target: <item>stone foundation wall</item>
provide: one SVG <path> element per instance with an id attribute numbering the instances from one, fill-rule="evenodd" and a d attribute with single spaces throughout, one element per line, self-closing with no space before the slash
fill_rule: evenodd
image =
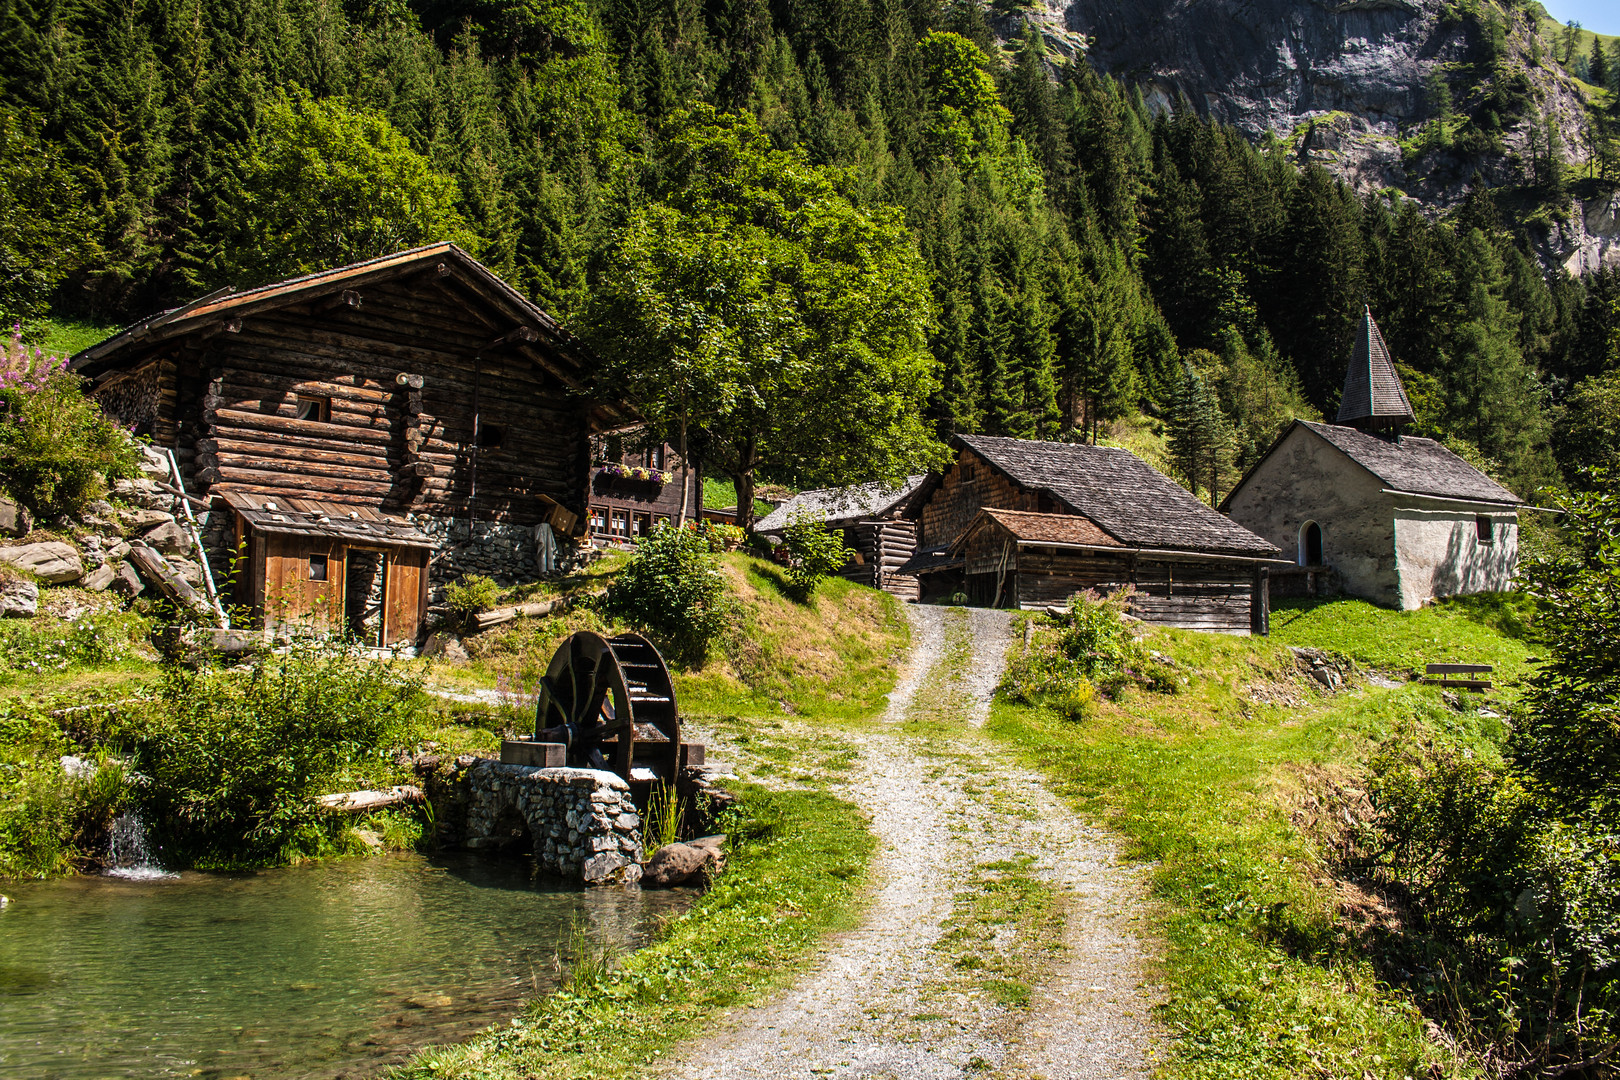
<path id="1" fill-rule="evenodd" d="M 625 780 L 607 771 L 510 765 L 465 755 L 449 763 L 427 758 L 418 762 L 434 810 L 439 844 L 474 849 L 505 848 L 527 841 L 541 870 L 593 884 L 629 884 L 640 880 L 642 859 L 641 820 Z"/>
<path id="2" fill-rule="evenodd" d="M 504 585 L 536 580 L 539 576 L 533 527 L 491 522 L 474 522 L 461 518 L 439 518 L 418 514 L 413 521 L 417 529 L 438 541 L 442 546 L 430 569 L 430 589 L 435 597 L 443 586 L 466 574 L 483 574 Z"/>

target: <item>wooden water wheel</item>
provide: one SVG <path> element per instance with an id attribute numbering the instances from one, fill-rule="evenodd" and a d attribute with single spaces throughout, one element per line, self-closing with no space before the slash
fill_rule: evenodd
<path id="1" fill-rule="evenodd" d="M 536 712 L 536 741 L 565 743 L 568 766 L 612 770 L 630 782 L 675 781 L 680 765 L 679 717 L 675 692 L 667 666 L 658 650 L 642 635 L 624 634 L 611 637 L 584 631 L 574 634 L 557 649 L 541 685 Z"/>

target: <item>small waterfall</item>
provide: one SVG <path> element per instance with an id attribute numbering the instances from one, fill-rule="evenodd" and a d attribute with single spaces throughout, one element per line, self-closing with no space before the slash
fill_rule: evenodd
<path id="1" fill-rule="evenodd" d="M 116 816 L 111 823 L 108 836 L 108 853 L 106 875 L 133 880 L 147 880 L 176 877 L 179 875 L 164 870 L 158 865 L 149 848 L 145 824 L 136 810 L 130 810 Z"/>

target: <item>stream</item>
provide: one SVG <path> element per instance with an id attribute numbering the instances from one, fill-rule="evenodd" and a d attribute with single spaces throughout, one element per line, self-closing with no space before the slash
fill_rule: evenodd
<path id="1" fill-rule="evenodd" d="M 691 891 L 590 890 L 534 876 L 530 860 L 515 857 L 394 855 L 339 860 L 241 875 L 191 873 L 8 883 L 10 904 L 0 909 L 0 1075 L 45 1080 L 173 1076 L 270 1080 L 370 1076 L 428 1044 L 453 1041 L 515 1014 L 526 1000 L 556 985 L 558 962 L 576 925 L 595 944 L 627 952 L 648 941 L 662 919 L 686 908 Z"/>

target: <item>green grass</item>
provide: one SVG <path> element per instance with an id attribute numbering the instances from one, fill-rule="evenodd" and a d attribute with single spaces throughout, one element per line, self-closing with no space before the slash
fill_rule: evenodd
<path id="1" fill-rule="evenodd" d="M 394 1075 L 415 1080 L 474 1077 L 483 1080 L 544 1076 L 551 1080 L 639 1076 L 677 1041 L 711 1027 L 730 1009 L 754 1002 L 794 981 L 826 933 L 852 926 L 861 909 L 868 863 L 876 842 L 854 805 L 819 792 L 774 792 L 750 785 L 741 790 L 740 813 L 726 831 L 733 841 L 726 871 L 689 910 L 666 925 L 657 941 L 625 958 L 617 967 L 588 967 L 562 989 L 536 1001 L 517 1019 L 459 1045 L 426 1050 Z"/>
<path id="2" fill-rule="evenodd" d="M 948 957 L 957 975 L 957 990 L 980 993 L 996 1004 L 1018 1008 L 1027 1007 L 1033 987 L 1051 961 L 1062 949 L 1064 919 L 1057 890 L 1033 873 L 1033 855 L 978 865 L 972 885 L 954 898 L 952 913 L 945 921 L 935 948 Z"/>
<path id="3" fill-rule="evenodd" d="M 1502 682 L 1520 679 L 1532 669 L 1529 660 L 1538 651 L 1534 640 L 1532 602 L 1519 594 L 1482 594 L 1449 599 L 1412 612 L 1395 612 L 1355 598 L 1320 601 L 1291 600 L 1279 602 L 1271 616 L 1271 639 L 1289 645 L 1318 647 L 1342 653 L 1367 666 L 1391 672 L 1421 673 L 1426 663 L 1487 663 L 1496 666 L 1495 678 Z"/>
<path id="4" fill-rule="evenodd" d="M 1333 697 L 1296 675 L 1291 657 L 1280 642 L 1154 630 L 1148 644 L 1171 658 L 1185 682 L 1180 694 L 1164 696 L 1131 689 L 1082 724 L 1066 721 L 1047 709 L 996 702 L 988 729 L 1046 776 L 1073 805 L 1123 836 L 1129 857 L 1151 865 L 1150 888 L 1162 942 L 1162 1018 L 1174 1039 L 1164 1075 L 1189 1080 L 1316 1076 L 1389 1078 L 1468 1074 L 1465 1066 L 1425 1037 L 1423 1021 L 1409 1001 L 1383 988 L 1360 951 L 1351 912 L 1357 895 L 1333 876 L 1333 856 L 1342 833 L 1341 813 L 1360 807 L 1356 777 L 1368 751 L 1380 741 L 1409 738 L 1423 728 L 1446 729 L 1486 753 L 1494 753 L 1500 722 L 1447 708 L 1433 689 L 1361 690 Z"/>
<path id="5" fill-rule="evenodd" d="M 33 342 L 49 353 L 60 355 L 71 355 L 100 342 L 118 331 L 119 327 L 103 325 L 70 319 L 52 317 L 33 324 Z"/>
<path id="6" fill-rule="evenodd" d="M 738 501 L 734 482 L 705 476 L 704 481 L 702 506 L 706 509 L 720 509 L 736 507 Z M 756 498 L 755 503 L 756 520 L 773 510 L 772 504 Z"/>

